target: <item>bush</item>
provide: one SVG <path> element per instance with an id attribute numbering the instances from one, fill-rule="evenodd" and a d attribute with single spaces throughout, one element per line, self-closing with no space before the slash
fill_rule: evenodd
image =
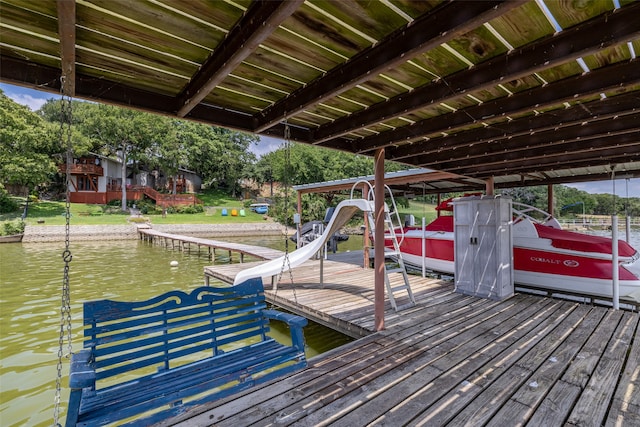
<path id="1" fill-rule="evenodd" d="M 177 208 L 177 213 L 190 214 L 195 214 L 204 212 L 204 207 L 203 205 L 195 204 L 197 205 L 181 206 Z"/>
<path id="2" fill-rule="evenodd" d="M 148 199 L 143 199 L 136 202 L 136 206 L 140 211 L 140 213 L 145 215 L 150 214 L 158 214 L 162 213 L 162 209 L 157 207 L 155 203 L 154 203 Z"/>
<path id="3" fill-rule="evenodd" d="M 4 188 L 0 187 L 0 213 L 9 213 L 17 211 L 19 207 L 17 203 L 9 194 Z"/>
<path id="4" fill-rule="evenodd" d="M 2 231 L 2 235 L 9 235 L 20 234 L 24 233 L 25 223 L 21 221 L 8 221 L 3 223 Z"/>
<path id="5" fill-rule="evenodd" d="M 144 223 L 149 222 L 149 218 L 143 217 L 130 217 L 128 220 L 129 222 L 134 223 Z"/>

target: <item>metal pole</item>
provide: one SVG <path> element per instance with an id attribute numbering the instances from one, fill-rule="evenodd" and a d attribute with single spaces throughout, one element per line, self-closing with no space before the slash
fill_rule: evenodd
<path id="1" fill-rule="evenodd" d="M 426 218 L 422 216 L 422 243 L 421 241 L 422 247 L 422 277 L 425 278 L 426 276 L 426 222 Z"/>
<path id="2" fill-rule="evenodd" d="M 369 215 L 365 213 L 364 218 L 364 223 L 365 227 L 363 239 L 363 266 L 366 270 L 370 268 L 370 247 L 371 243 L 370 238 L 370 230 L 371 224 L 369 224 Z M 368 200 L 368 196 L 367 194 L 368 190 L 368 186 L 363 183 L 362 196 L 363 199 Z"/>
<path id="3" fill-rule="evenodd" d="M 619 307 L 619 277 L 618 254 L 618 215 L 612 215 L 612 277 L 613 291 L 612 295 L 613 297 L 613 309 L 618 311 Z"/>
<path id="4" fill-rule="evenodd" d="M 375 202 L 374 247 L 374 297 L 375 319 L 375 327 L 377 331 L 384 330 L 384 299 L 385 295 L 384 286 L 385 281 L 384 278 L 385 260 L 384 247 L 384 207 L 385 203 L 384 198 L 385 191 L 384 186 L 384 171 L 385 149 L 381 148 L 375 151 L 374 162 L 375 171 L 374 172 L 375 179 L 374 196 Z"/>
<path id="5" fill-rule="evenodd" d="M 320 288 L 322 289 L 324 284 L 323 282 L 324 276 L 323 278 L 324 272 L 324 260 L 327 253 L 326 248 L 326 242 L 321 249 L 320 258 Z M 319 231 L 320 237 L 317 238 L 323 238 L 321 237 L 324 233 L 324 224 L 319 224 Z"/>
<path id="6" fill-rule="evenodd" d="M 626 242 L 630 244 L 631 232 L 631 218 L 630 218 L 628 210 L 629 200 L 628 187 L 629 179 L 628 177 L 625 181 L 626 188 L 625 211 L 625 232 Z"/>

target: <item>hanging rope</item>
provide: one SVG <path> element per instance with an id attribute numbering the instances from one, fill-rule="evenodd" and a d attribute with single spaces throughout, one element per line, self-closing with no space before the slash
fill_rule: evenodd
<path id="1" fill-rule="evenodd" d="M 70 190 L 69 192 L 72 160 L 71 130 L 72 114 L 72 109 L 71 98 L 65 95 L 65 76 L 61 77 L 61 92 L 62 96 L 61 103 L 60 125 L 59 138 L 61 146 L 66 146 L 66 168 L 65 187 L 66 191 L 65 212 L 65 246 L 62 256 L 64 263 L 60 314 L 59 341 L 56 384 L 54 403 L 54 426 L 60 426 L 59 421 L 61 386 L 63 358 L 70 358 L 72 351 L 72 334 L 70 300 L 70 289 L 69 270 L 72 257 L 70 246 Z M 67 344 L 66 355 L 64 353 L 65 335 Z"/>
<path id="2" fill-rule="evenodd" d="M 281 271 L 278 278 L 278 283 L 280 283 L 285 270 L 288 269 L 290 282 L 292 286 L 293 294 L 295 302 L 297 303 L 297 297 L 292 272 L 289 256 L 289 244 L 288 225 L 286 224 L 290 216 L 289 213 L 289 197 L 290 185 L 289 180 L 291 165 L 291 151 L 290 128 L 287 122 L 285 122 L 284 135 L 284 153 L 285 157 L 284 168 L 284 174 L 283 181 L 285 194 L 284 199 L 285 236 L 285 254 Z M 277 295 L 277 288 L 276 286 L 275 294 Z"/>

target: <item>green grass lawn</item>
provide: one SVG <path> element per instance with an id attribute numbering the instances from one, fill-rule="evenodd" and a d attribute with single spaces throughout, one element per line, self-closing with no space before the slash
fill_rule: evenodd
<path id="1" fill-rule="evenodd" d="M 414 215 L 416 223 L 416 225 L 420 225 L 422 216 L 426 218 L 426 223 L 428 224 L 436 218 L 437 214 L 435 210 L 435 205 L 410 200 L 408 209 L 398 205 L 398 209 L 401 220 L 404 221 L 404 215 Z"/>
<path id="2" fill-rule="evenodd" d="M 205 212 L 193 214 L 169 213 L 164 218 L 161 214 L 141 215 L 149 219 L 152 224 L 201 224 L 205 223 L 220 224 L 247 222 L 264 222 L 264 216 L 251 211 L 243 206 L 243 202 L 218 192 L 208 192 L 197 196 L 205 203 Z M 72 225 L 106 225 L 110 224 L 119 225 L 128 224 L 130 217 L 128 213 L 118 213 L 117 208 L 112 209 L 113 213 L 103 213 L 105 207 L 101 205 L 72 203 L 70 207 Z M 28 216 L 25 221 L 28 225 L 65 225 L 65 203 L 54 201 L 37 201 L 29 204 Z M 414 201 L 410 201 L 409 208 L 399 208 L 401 220 L 404 220 L 404 216 L 410 214 L 414 215 L 416 219 L 416 224 L 420 224 L 421 218 L 426 215 L 427 223 L 436 218 L 435 206 Z M 0 215 L 0 222 L 19 220 L 22 214 L 22 210 L 11 213 Z M 240 210 L 245 209 L 245 216 L 230 216 L 233 209 Z M 228 215 L 222 216 L 222 209 L 227 209 Z M 24 197 L 18 202 L 24 204 Z"/>
<path id="3" fill-rule="evenodd" d="M 257 214 L 244 207 L 242 201 L 230 197 L 219 191 L 211 191 L 197 195 L 205 204 L 205 212 L 193 214 L 169 213 L 164 218 L 161 214 L 153 215 L 141 215 L 155 224 L 196 224 L 209 223 L 222 224 L 238 222 L 264 222 L 263 215 Z M 92 204 L 72 203 L 70 207 L 72 225 L 107 225 L 112 224 L 117 225 L 128 224 L 130 217 L 129 213 L 120 213 L 117 208 L 111 208 L 109 213 L 105 213 L 105 206 Z M 65 203 L 57 201 L 38 201 L 29 203 L 28 212 L 25 222 L 29 225 L 65 225 Z M 19 221 L 23 212 L 22 207 L 17 211 L 0 215 L 0 222 L 9 221 Z M 245 216 L 231 216 L 232 209 L 245 210 Z M 25 198 L 15 198 L 20 205 L 24 206 Z M 227 209 L 228 216 L 222 216 L 222 209 Z"/>

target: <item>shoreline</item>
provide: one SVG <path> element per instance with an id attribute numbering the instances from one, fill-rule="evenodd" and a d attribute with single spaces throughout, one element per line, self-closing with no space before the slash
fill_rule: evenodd
<path id="1" fill-rule="evenodd" d="M 160 224 L 156 225 L 142 224 L 112 225 L 71 225 L 70 230 L 70 241 L 124 240 L 134 240 L 139 239 L 138 228 L 151 228 L 161 232 L 191 236 L 212 237 L 255 235 L 279 235 L 284 234 L 286 228 L 279 223 L 263 223 L 212 224 Z M 60 242 L 65 240 L 65 225 L 38 226 L 26 225 L 22 243 Z"/>

